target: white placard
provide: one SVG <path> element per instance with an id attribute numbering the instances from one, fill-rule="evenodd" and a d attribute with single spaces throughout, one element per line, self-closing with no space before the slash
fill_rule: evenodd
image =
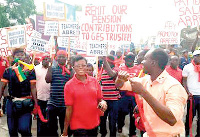
<path id="1" fill-rule="evenodd" d="M 36 38 L 30 38 L 29 44 L 27 45 L 27 49 L 34 51 L 41 52 L 48 52 L 48 41 L 42 39 Z"/>
<path id="2" fill-rule="evenodd" d="M 80 28 L 78 23 L 76 22 L 59 22 L 59 36 L 65 36 L 70 37 L 79 36 L 80 31 L 79 28 Z"/>

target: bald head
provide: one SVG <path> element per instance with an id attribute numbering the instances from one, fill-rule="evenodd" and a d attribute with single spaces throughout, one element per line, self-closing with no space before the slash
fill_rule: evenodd
<path id="1" fill-rule="evenodd" d="M 179 57 L 175 55 L 173 56 L 171 56 L 170 59 L 170 65 L 173 69 L 177 69 L 177 68 L 179 64 Z"/>

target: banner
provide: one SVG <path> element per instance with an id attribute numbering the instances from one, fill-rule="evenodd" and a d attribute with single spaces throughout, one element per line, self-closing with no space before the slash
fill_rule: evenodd
<path id="1" fill-rule="evenodd" d="M 58 22 L 54 21 L 45 21 L 45 24 L 44 35 L 51 36 L 58 36 Z"/>
<path id="2" fill-rule="evenodd" d="M 81 36 L 83 40 L 90 41 L 104 41 L 108 42 L 112 41 L 123 42 L 129 42 L 129 44 L 132 40 L 132 34 L 133 30 L 132 28 L 132 24 L 127 22 L 128 15 L 128 6 L 126 5 L 88 5 L 83 8 L 83 15 L 81 16 L 82 20 L 81 29 Z"/>
<path id="3" fill-rule="evenodd" d="M 195 27 L 200 25 L 200 1 L 198 0 L 189 0 L 191 1 L 185 0 L 174 0 L 175 7 L 176 7 L 179 13 L 179 18 L 178 25 L 181 26 L 187 27 L 188 26 Z"/>
<path id="4" fill-rule="evenodd" d="M 64 4 L 56 3 L 44 3 L 44 20 L 60 21 L 66 21 L 66 11 L 65 6 Z"/>
<path id="5" fill-rule="evenodd" d="M 65 36 L 70 37 L 79 36 L 80 31 L 79 28 L 79 24 L 76 22 L 59 22 L 59 36 Z"/>
<path id="6" fill-rule="evenodd" d="M 28 45 L 27 44 L 27 49 L 30 50 L 40 52 L 48 52 L 49 51 L 48 46 L 48 41 L 41 39 L 35 38 L 31 38 Z"/>

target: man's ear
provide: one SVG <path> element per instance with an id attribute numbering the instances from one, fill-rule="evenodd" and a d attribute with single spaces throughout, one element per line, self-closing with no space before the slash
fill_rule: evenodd
<path id="1" fill-rule="evenodd" d="M 157 66 L 155 65 L 159 62 L 155 60 L 154 61 L 153 59 L 151 63 L 153 66 Z"/>

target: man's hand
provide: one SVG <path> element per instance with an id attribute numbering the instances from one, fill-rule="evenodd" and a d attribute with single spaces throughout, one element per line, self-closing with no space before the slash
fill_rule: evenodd
<path id="1" fill-rule="evenodd" d="M 3 115 L 3 112 L 1 108 L 0 110 L 0 117 L 4 116 Z"/>
<path id="2" fill-rule="evenodd" d="M 132 89 L 132 91 L 136 93 L 137 94 L 143 95 L 141 94 L 145 93 L 146 90 L 141 83 L 135 81 L 131 79 L 128 81 L 130 81 Z"/>
<path id="3" fill-rule="evenodd" d="M 129 75 L 126 71 L 119 71 L 118 75 L 118 79 L 120 79 L 120 80 L 125 82 L 128 81 Z"/>
<path id="4" fill-rule="evenodd" d="M 107 102 L 103 100 L 102 99 L 100 103 L 99 101 L 98 108 L 104 112 L 107 110 Z"/>

